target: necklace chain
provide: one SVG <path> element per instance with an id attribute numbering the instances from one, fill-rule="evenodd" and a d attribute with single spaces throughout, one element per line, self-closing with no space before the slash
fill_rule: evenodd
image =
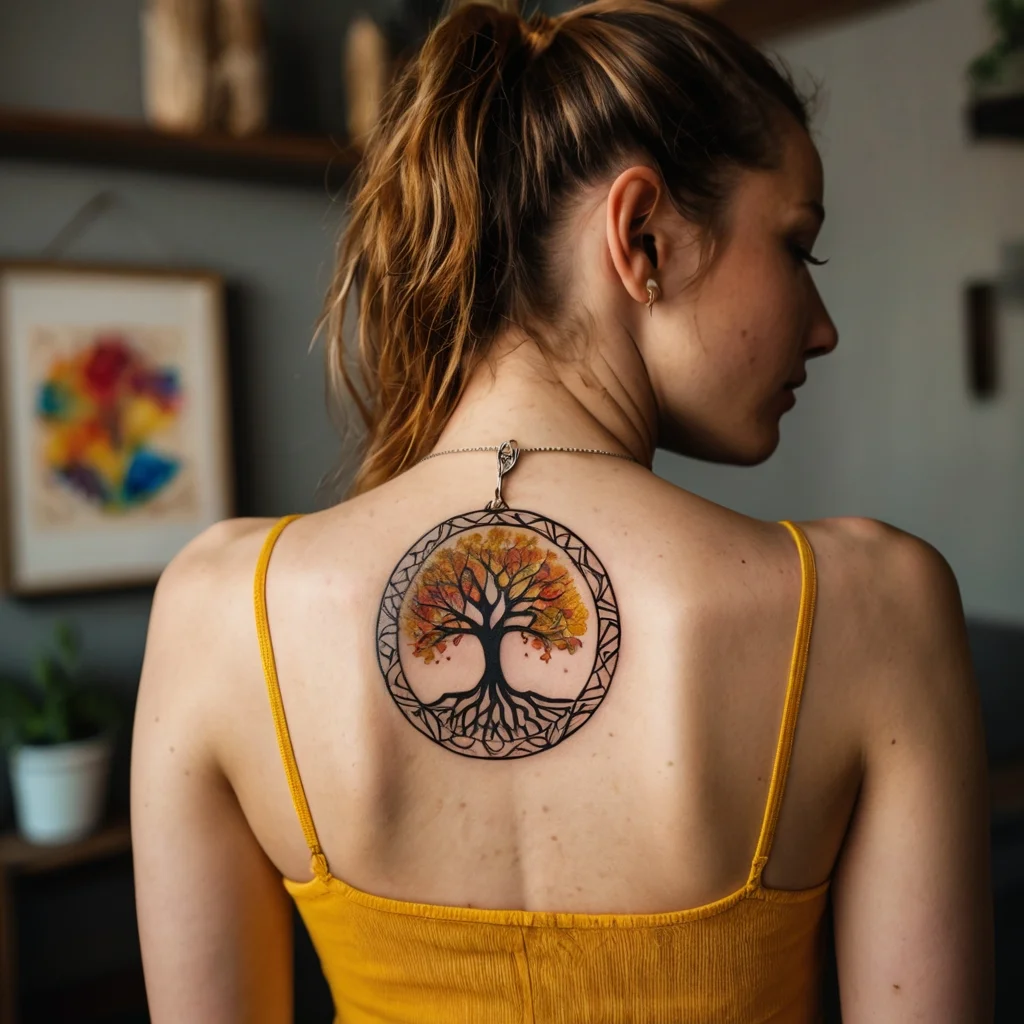
<path id="1" fill-rule="evenodd" d="M 484 508 L 489 511 L 501 511 L 508 510 L 509 506 L 501 495 L 503 479 L 514 468 L 521 452 L 532 452 L 555 451 L 601 454 L 625 459 L 637 463 L 636 459 L 631 455 L 596 449 L 577 447 L 541 446 L 521 448 L 514 439 L 510 439 L 499 445 L 457 448 L 434 453 L 418 460 L 422 462 L 441 455 L 473 451 L 498 451 L 497 481 L 494 498 Z"/>
<path id="2" fill-rule="evenodd" d="M 640 464 L 632 455 L 591 448 L 551 446 L 538 446 L 536 447 L 519 447 L 520 452 L 549 452 L 556 451 L 606 455 L 625 459 Z M 419 460 L 417 464 L 442 455 L 465 452 L 480 451 L 499 451 L 502 445 L 456 448 L 433 453 Z"/>

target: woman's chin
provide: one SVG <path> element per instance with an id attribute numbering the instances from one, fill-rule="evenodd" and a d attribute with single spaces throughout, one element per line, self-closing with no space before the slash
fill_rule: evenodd
<path id="1" fill-rule="evenodd" d="M 780 417 L 776 414 L 751 423 L 747 432 L 741 437 L 736 438 L 723 452 L 723 456 L 718 461 L 739 466 L 756 466 L 764 463 L 774 454 L 780 443 Z"/>
<path id="2" fill-rule="evenodd" d="M 731 433 L 727 436 L 706 434 L 699 438 L 687 438 L 659 439 L 659 447 L 679 455 L 711 463 L 741 466 L 754 466 L 762 464 L 776 451 L 780 442 L 779 418 L 777 414 L 758 422 L 751 423 L 742 432 Z"/>
<path id="3" fill-rule="evenodd" d="M 732 464 L 744 466 L 755 466 L 763 464 L 774 454 L 778 447 L 780 440 L 779 430 L 777 426 L 770 436 L 764 436 L 760 437 L 733 460 Z"/>

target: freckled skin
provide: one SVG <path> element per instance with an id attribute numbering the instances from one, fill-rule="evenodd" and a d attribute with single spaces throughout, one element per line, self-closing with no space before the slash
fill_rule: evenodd
<path id="1" fill-rule="evenodd" d="M 812 140 L 793 123 L 787 133 L 784 165 L 775 171 L 749 175 L 732 206 L 732 232 L 705 278 L 693 294 L 686 289 L 698 266 L 679 255 L 696 250 L 678 235 L 672 213 L 658 209 L 646 228 L 659 241 L 658 226 L 662 227 L 666 264 L 658 268 L 663 295 L 654 317 L 638 336 L 639 350 L 654 391 L 659 412 L 658 446 L 678 454 L 724 464 L 759 465 L 775 451 L 780 439 L 780 393 L 785 383 L 801 376 L 806 362 L 835 349 L 839 335 L 822 301 L 808 267 L 792 252 L 794 244 L 811 251 L 821 227 L 817 215 L 802 204 L 808 199 L 822 200 L 824 171 Z"/>

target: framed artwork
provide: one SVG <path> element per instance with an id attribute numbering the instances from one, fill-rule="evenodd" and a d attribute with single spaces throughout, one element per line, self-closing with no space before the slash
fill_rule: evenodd
<path id="1" fill-rule="evenodd" d="M 142 270 L 74 264 L 0 263 L 0 423 L 2 430 L 3 498 L 2 502 L 3 576 L 6 589 L 16 595 L 153 583 L 172 557 L 206 526 L 233 514 L 223 286 L 220 276 L 207 272 Z"/>

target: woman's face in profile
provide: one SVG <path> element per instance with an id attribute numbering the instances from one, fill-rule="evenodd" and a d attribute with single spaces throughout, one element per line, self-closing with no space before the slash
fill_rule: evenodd
<path id="1" fill-rule="evenodd" d="M 808 134 L 793 121 L 787 122 L 782 165 L 775 171 L 744 171 L 736 186 L 729 215 L 729 225 L 709 273 L 696 292 L 685 293 L 686 275 L 693 269 L 671 258 L 658 273 L 664 291 L 643 341 L 643 355 L 658 404 L 660 448 L 710 461 L 744 465 L 759 464 L 778 447 L 780 419 L 795 403 L 787 384 L 805 379 L 807 360 L 833 351 L 838 334 L 822 302 L 805 257 L 812 251 L 822 220 L 823 174 L 820 158 Z"/>

